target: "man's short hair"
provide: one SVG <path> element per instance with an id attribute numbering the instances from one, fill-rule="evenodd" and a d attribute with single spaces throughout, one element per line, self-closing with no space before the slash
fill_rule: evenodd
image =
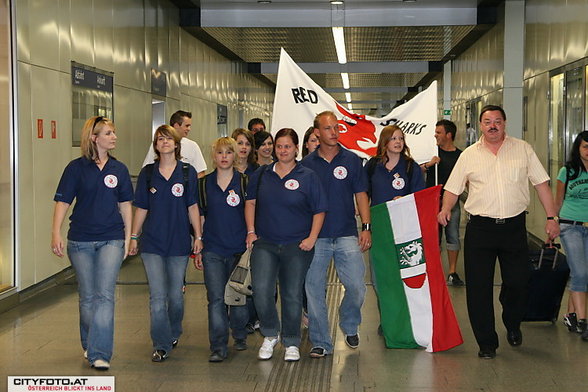
<path id="1" fill-rule="evenodd" d="M 437 121 L 436 126 L 442 126 L 444 129 L 446 133 L 450 133 L 451 135 L 452 140 L 455 140 L 457 129 L 455 123 L 451 121 L 446 119 L 442 119 L 442 120 Z"/>
<path id="2" fill-rule="evenodd" d="M 266 128 L 265 122 L 260 118 L 252 118 L 248 123 L 247 128 L 249 129 L 247 130 L 253 131 L 253 126 L 259 124 L 263 125 L 264 129 Z"/>
<path id="3" fill-rule="evenodd" d="M 337 117 L 333 111 L 327 110 L 326 110 L 316 115 L 313 121 L 313 126 L 315 129 L 319 129 L 320 127 L 320 118 L 323 117 L 335 117 L 333 118 L 337 119 Z"/>
<path id="4" fill-rule="evenodd" d="M 184 117 L 192 118 L 192 113 L 181 110 L 179 110 L 172 114 L 170 118 L 170 125 L 173 126 L 177 123 L 178 125 L 182 125 L 184 120 Z"/>
<path id="5" fill-rule="evenodd" d="M 501 112 L 504 121 L 506 121 L 507 120 L 505 112 L 502 107 L 501 107 L 497 105 L 487 105 L 482 108 L 479 118 L 479 120 L 481 123 L 483 114 L 488 111 L 497 111 Z"/>

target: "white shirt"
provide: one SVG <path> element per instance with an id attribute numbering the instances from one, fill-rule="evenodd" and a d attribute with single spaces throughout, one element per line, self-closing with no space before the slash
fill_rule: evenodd
<path id="1" fill-rule="evenodd" d="M 181 138 L 181 151 L 182 161 L 189 163 L 194 167 L 197 173 L 201 172 L 206 171 L 207 167 L 206 163 L 204 159 L 200 148 L 198 144 L 194 141 L 185 137 Z M 156 156 L 152 143 L 143 163 L 142 167 L 146 166 L 147 164 L 154 163 Z"/>
<path id="2" fill-rule="evenodd" d="M 491 152 L 485 145 L 483 135 L 478 142 L 463 151 L 452 171 L 444 189 L 456 195 L 461 194 L 469 182 L 468 197 L 464 207 L 467 212 L 473 215 L 479 215 L 494 218 L 508 218 L 518 215 L 527 208 L 530 200 L 529 189 L 529 181 L 534 186 L 549 180 L 549 177 L 532 148 L 527 142 L 507 135 L 496 155 Z"/>

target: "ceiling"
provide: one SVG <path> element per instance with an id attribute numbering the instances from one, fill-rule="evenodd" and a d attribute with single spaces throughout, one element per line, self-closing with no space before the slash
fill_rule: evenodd
<path id="1" fill-rule="evenodd" d="M 456 57 L 470 46 L 496 23 L 498 7 L 503 0 L 375 0 L 345 0 L 342 5 L 332 5 L 329 0 L 273 0 L 267 5 L 255 0 L 171 0 L 180 10 L 180 23 L 183 28 L 221 53 L 231 59 L 247 63 L 248 72 L 273 86 L 277 78 L 277 68 L 281 47 L 321 86 L 339 102 L 346 103 L 345 92 L 350 92 L 353 111 L 373 115 L 386 113 L 394 106 L 411 98 L 441 73 L 445 62 Z M 347 64 L 339 64 L 332 33 L 332 26 L 344 27 Z M 349 72 L 350 89 L 344 90 L 340 72 Z"/>

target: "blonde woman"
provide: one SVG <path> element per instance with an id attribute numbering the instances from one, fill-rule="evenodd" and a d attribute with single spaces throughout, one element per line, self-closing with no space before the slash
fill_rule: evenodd
<path id="1" fill-rule="evenodd" d="M 130 228 L 132 216 L 131 201 L 133 197 L 132 185 L 127 167 L 109 154 L 115 148 L 117 139 L 114 122 L 104 117 L 96 116 L 88 119 L 83 126 L 81 140 L 81 157 L 70 162 L 65 169 L 58 186 L 54 199 L 56 203 L 53 218 L 51 247 L 54 254 L 63 258 L 65 245 L 61 235 L 61 227 L 70 205 L 76 200 L 70 220 L 70 228 L 68 233 L 67 254 L 76 273 L 78 283 L 81 345 L 91 366 L 99 370 L 109 370 L 113 349 L 114 325 L 114 295 L 116 281 L 122 261 L 127 256 L 131 232 Z"/>
<path id="2" fill-rule="evenodd" d="M 244 215 L 245 197 L 245 181 L 247 177 L 236 170 L 234 164 L 239 147 L 233 138 L 223 137 L 216 140 L 212 147 L 212 158 L 216 169 L 201 180 L 201 213 L 204 218 L 203 236 L 204 244 L 201 260 L 199 256 L 195 261 L 196 268 L 204 270 L 204 279 L 207 291 L 208 307 L 208 320 L 210 351 L 209 362 L 222 362 L 228 355 L 229 326 L 232 331 L 235 350 L 240 351 L 247 349 L 246 339 L 247 335 L 246 325 L 249 316 L 247 305 L 226 307 L 224 300 L 224 291 L 231 273 L 245 249 L 246 228 Z"/>
<path id="3" fill-rule="evenodd" d="M 203 249 L 197 200 L 198 190 L 197 175 L 193 165 L 181 162 L 181 137 L 175 129 L 168 125 L 161 125 L 154 134 L 153 147 L 157 156 L 155 163 L 144 166 L 138 177 L 134 203 L 136 210 L 131 237 L 131 254 L 137 254 L 140 248 L 141 256 L 148 279 L 150 294 L 151 336 L 154 350 L 151 356 L 152 362 L 162 362 L 168 357 L 172 348 L 176 346 L 183 331 L 182 326 L 184 311 L 183 293 L 182 289 L 189 256 L 192 250 L 197 254 Z M 193 242 L 190 233 L 190 225 L 196 235 Z"/>

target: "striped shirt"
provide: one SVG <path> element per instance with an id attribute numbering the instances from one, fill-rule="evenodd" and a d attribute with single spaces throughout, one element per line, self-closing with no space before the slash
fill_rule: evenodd
<path id="1" fill-rule="evenodd" d="M 515 216 L 525 211 L 530 201 L 528 180 L 535 186 L 547 181 L 549 177 L 532 148 L 527 142 L 513 137 L 506 136 L 496 156 L 484 144 L 484 136 L 480 140 L 462 152 L 444 188 L 445 190 L 457 195 L 461 194 L 469 182 L 468 197 L 464 207 L 467 212 L 473 215 L 479 215 L 494 218 L 507 218 Z"/>

